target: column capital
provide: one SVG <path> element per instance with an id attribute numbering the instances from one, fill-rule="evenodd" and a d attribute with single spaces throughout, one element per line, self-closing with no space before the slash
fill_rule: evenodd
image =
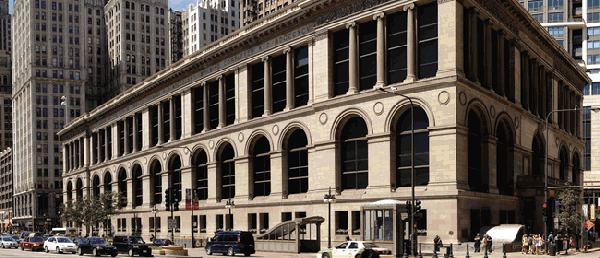
<path id="1" fill-rule="evenodd" d="M 205 87 L 207 83 L 208 82 L 204 81 L 202 83 L 201 81 L 201 86 L 204 87 Z"/>
<path id="2" fill-rule="evenodd" d="M 488 18 L 488 19 L 483 20 L 483 24 L 486 25 L 492 25 L 493 24 L 492 20 Z"/>
<path id="3" fill-rule="evenodd" d="M 497 32 L 498 34 L 498 38 L 503 37 L 505 35 L 505 31 L 503 29 L 499 29 Z"/>
<path id="4" fill-rule="evenodd" d="M 373 20 L 383 19 L 385 17 L 385 13 L 384 12 L 380 12 L 373 15 Z M 412 4 L 413 6 L 415 5 L 413 4 Z M 405 7 L 406 9 L 406 6 Z"/>
<path id="5" fill-rule="evenodd" d="M 351 27 L 353 28 L 356 27 L 356 23 L 354 22 L 350 22 L 346 24 L 346 27 L 347 29 Z"/>
<path id="6" fill-rule="evenodd" d="M 216 78 L 218 79 L 216 80 L 221 80 L 225 77 L 224 76 L 223 74 L 219 74 L 219 76 L 218 74 Z"/>
<path id="7" fill-rule="evenodd" d="M 475 7 L 470 7 L 472 8 L 468 8 L 468 10 L 471 14 L 478 15 L 480 14 L 480 11 Z"/>
<path id="8" fill-rule="evenodd" d="M 262 58 L 262 62 L 267 62 L 270 58 L 268 55 L 263 57 Z"/>
<path id="9" fill-rule="evenodd" d="M 292 49 L 291 46 L 289 46 L 289 45 L 285 47 L 283 51 L 284 54 L 286 54 L 290 53 Z"/>
<path id="10" fill-rule="evenodd" d="M 408 4 L 403 7 L 403 11 L 413 10 L 415 8 L 415 4 L 413 3 L 409 3 L 411 4 Z"/>

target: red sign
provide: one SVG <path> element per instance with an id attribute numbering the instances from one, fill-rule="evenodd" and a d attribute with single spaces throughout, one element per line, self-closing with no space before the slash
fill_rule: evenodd
<path id="1" fill-rule="evenodd" d="M 199 203 L 192 200 L 197 199 L 192 196 L 193 192 L 192 189 L 186 189 L 186 210 L 191 210 L 192 208 L 192 203 L 193 205 L 193 209 L 195 210 L 199 210 Z"/>
<path id="2" fill-rule="evenodd" d="M 588 231 L 594 227 L 594 223 L 589 220 L 585 222 L 584 226 L 586 227 Z"/>

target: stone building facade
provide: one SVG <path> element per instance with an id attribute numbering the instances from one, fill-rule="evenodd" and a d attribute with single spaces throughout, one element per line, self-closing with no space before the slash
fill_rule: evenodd
<path id="1" fill-rule="evenodd" d="M 12 220 L 11 219 L 14 214 L 13 211 L 13 189 L 12 158 L 12 151 L 10 147 L 0 153 L 0 220 L 0 233 L 11 229 Z"/>
<path id="2" fill-rule="evenodd" d="M 183 40 L 182 17 L 182 11 L 174 11 L 171 9 L 169 9 L 169 26 L 170 54 L 171 56 L 169 65 L 178 61 L 183 57 Z"/>
<path id="3" fill-rule="evenodd" d="M 154 75 L 66 126 L 60 133 L 63 143 L 65 202 L 107 191 L 120 191 L 127 201 L 121 213 L 111 218 L 113 233 L 122 234 L 139 232 L 144 236 L 168 237 L 164 192 L 170 186 L 185 199 L 187 189 L 194 189 L 200 201 L 193 218 L 182 201 L 176 220 L 175 238 L 206 237 L 228 228 L 261 233 L 282 221 L 308 216 L 321 216 L 334 222 L 322 224 L 322 237 L 331 231 L 334 244 L 349 235 L 355 239 L 387 241 L 376 217 L 370 234 L 360 235 L 361 219 L 360 206 L 382 199 L 408 200 L 411 195 L 411 168 L 415 170 L 416 197 L 422 201 L 422 216 L 417 221 L 419 240 L 429 243 L 437 233 L 449 244 L 471 240 L 482 226 L 504 223 L 525 223 L 531 232 L 542 233 L 543 173 L 546 145 L 549 151 L 550 185 L 562 185 L 567 179 L 581 186 L 582 170 L 581 112 L 553 114 L 547 146 L 544 118 L 552 110 L 582 105 L 582 88 L 591 81 L 582 68 L 514 1 L 486 0 L 391 1 L 381 0 L 355 1 L 299 0 L 271 16 L 260 19 Z M 331 187 L 337 199 L 329 215 L 323 197 Z M 406 94 L 414 104 L 414 125 L 410 121 L 410 100 L 381 90 Z M 411 149 L 410 126 L 415 128 L 415 149 Z M 229 216 L 225 204 L 229 201 L 236 203 Z M 159 208 L 155 221 L 152 207 Z M 414 167 L 409 156 L 415 151 Z"/>
<path id="4" fill-rule="evenodd" d="M 242 6 L 240 17 L 243 26 L 244 26 L 264 17 L 268 16 L 270 14 L 280 10 L 297 1 L 298 0 L 241 0 L 240 2 Z"/>

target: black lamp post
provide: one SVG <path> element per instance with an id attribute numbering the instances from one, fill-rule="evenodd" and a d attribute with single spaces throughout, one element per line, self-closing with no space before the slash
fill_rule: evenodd
<path id="1" fill-rule="evenodd" d="M 332 194 L 331 191 L 331 187 L 329 187 L 329 193 L 324 195 L 324 197 L 323 201 L 328 204 L 328 248 L 331 248 L 331 203 L 335 203 L 336 202 L 336 198 L 335 194 Z"/>
<path id="2" fill-rule="evenodd" d="M 153 232 L 156 239 L 156 228 L 157 222 L 156 217 L 159 210 L 156 206 L 155 204 L 152 209 L 152 213 L 154 214 L 154 219 Z"/>
<path id="3" fill-rule="evenodd" d="M 231 209 L 235 207 L 234 201 L 229 198 L 229 199 L 226 203 L 225 208 L 229 209 L 228 210 L 228 221 L 226 221 L 227 223 L 227 229 L 228 231 L 232 229 L 230 226 L 231 223 L 233 222 L 231 216 Z"/>

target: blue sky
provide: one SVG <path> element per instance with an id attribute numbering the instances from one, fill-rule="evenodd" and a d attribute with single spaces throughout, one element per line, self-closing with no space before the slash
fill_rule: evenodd
<path id="1" fill-rule="evenodd" d="M 196 0 L 169 0 L 169 8 L 171 8 L 174 10 L 182 10 L 182 9 L 187 7 L 189 3 L 194 3 L 194 5 L 196 4 Z M 9 0 L 9 13 L 11 13 L 12 15 L 12 11 L 13 1 L 15 0 Z"/>

